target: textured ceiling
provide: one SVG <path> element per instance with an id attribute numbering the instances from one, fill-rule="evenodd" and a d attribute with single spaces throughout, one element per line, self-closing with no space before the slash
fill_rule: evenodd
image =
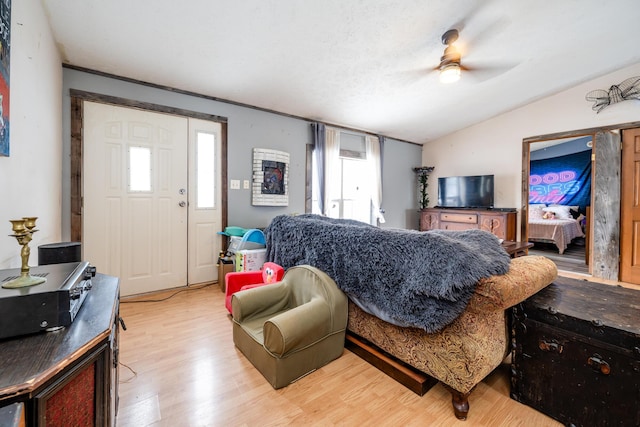
<path id="1" fill-rule="evenodd" d="M 424 143 L 567 88 L 640 61 L 640 24 L 640 0 L 537 0 L 429 0 L 224 0 L 119 0 L 99 1 L 77 0 L 42 0 L 64 63 L 289 114 L 376 133 L 413 142 Z M 462 64 L 477 69 L 463 74 L 461 81 L 448 85 L 440 84 L 434 71 L 444 50 L 440 36 L 451 27 L 461 31 L 457 45 L 463 54 Z"/>

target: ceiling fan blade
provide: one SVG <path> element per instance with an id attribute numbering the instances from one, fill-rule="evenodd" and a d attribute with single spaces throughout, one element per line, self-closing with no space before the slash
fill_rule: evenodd
<path id="1" fill-rule="evenodd" d="M 481 82 L 497 77 L 509 71 L 519 65 L 515 63 L 499 63 L 501 64 L 481 65 L 472 65 L 462 64 L 460 65 L 463 78 L 466 76 L 472 77 L 474 81 Z"/>

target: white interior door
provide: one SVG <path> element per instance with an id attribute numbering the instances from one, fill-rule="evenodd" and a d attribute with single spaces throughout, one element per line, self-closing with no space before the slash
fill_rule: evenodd
<path id="1" fill-rule="evenodd" d="M 130 295 L 187 285 L 187 237 L 188 201 L 187 160 L 188 118 L 90 102 L 84 102 L 83 189 L 83 258 L 95 265 L 99 272 L 120 277 L 121 281 L 121 295 Z"/>
<path id="2" fill-rule="evenodd" d="M 220 123 L 189 118 L 189 197 L 188 212 L 189 216 L 188 227 L 188 284 L 195 284 L 216 280 L 218 273 L 216 266 L 218 255 L 221 248 L 221 239 L 217 232 L 221 230 L 221 196 L 220 192 L 221 144 L 221 127 Z"/>

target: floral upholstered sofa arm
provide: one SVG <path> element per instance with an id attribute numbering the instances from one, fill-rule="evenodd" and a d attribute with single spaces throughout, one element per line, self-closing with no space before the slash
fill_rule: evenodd
<path id="1" fill-rule="evenodd" d="M 466 310 L 479 313 L 504 310 L 523 301 L 545 287 L 557 277 L 557 268 L 554 262 L 544 256 L 526 256 L 512 259 L 508 274 L 492 276 L 480 280 Z"/>

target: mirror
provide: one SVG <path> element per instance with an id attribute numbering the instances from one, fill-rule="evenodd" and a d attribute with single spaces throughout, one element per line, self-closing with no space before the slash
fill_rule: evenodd
<path id="1" fill-rule="evenodd" d="M 574 134 L 552 139 L 527 140 L 523 141 L 523 183 L 521 240 L 533 242 L 534 246 L 529 250 L 530 254 L 543 255 L 553 260 L 561 270 L 590 275 L 590 228 L 593 183 L 592 179 L 593 171 L 592 164 L 594 139 L 592 134 Z"/>

